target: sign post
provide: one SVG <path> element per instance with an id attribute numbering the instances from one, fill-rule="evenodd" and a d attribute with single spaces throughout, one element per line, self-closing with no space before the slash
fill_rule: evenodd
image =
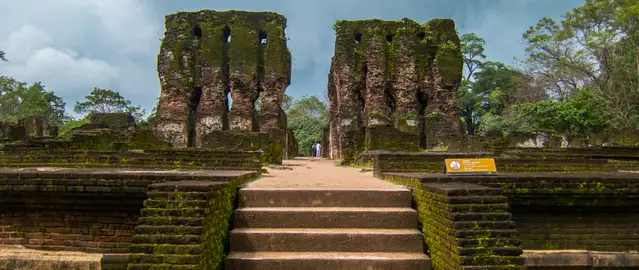
<path id="1" fill-rule="evenodd" d="M 497 172 L 494 158 L 478 158 L 474 159 L 462 158 L 457 159 L 445 159 L 445 163 L 446 173 L 449 175 L 493 175 Z"/>

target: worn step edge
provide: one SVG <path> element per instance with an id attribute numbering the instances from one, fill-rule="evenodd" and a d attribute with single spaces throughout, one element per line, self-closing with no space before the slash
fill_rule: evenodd
<path id="1" fill-rule="evenodd" d="M 388 252 L 231 252 L 225 259 L 238 260 L 261 260 L 276 259 L 281 260 L 312 259 L 323 260 L 327 259 L 336 260 L 397 260 L 431 260 L 426 254 L 420 253 Z"/>
<path id="2" fill-rule="evenodd" d="M 376 235 L 374 234 L 397 235 L 413 235 L 417 234 L 421 235 L 421 232 L 415 229 L 393 229 L 361 228 L 236 228 L 231 231 L 231 233 L 244 233 L 267 234 L 295 234 L 299 233 L 310 234 L 369 234 Z"/>
<path id="3" fill-rule="evenodd" d="M 245 207 L 236 209 L 236 211 L 241 212 L 417 212 L 414 209 L 405 207 Z"/>
<path id="4" fill-rule="evenodd" d="M 240 207 L 411 207 L 412 199 L 412 194 L 410 190 L 404 188 L 382 189 L 322 188 L 242 188 L 239 193 L 240 203 Z"/>
<path id="5" fill-rule="evenodd" d="M 369 229 L 347 228 L 332 229 L 320 228 L 316 229 L 300 228 L 285 228 L 281 229 L 267 228 L 236 228 L 231 231 L 230 240 L 230 247 L 232 251 L 241 252 L 395 252 L 424 253 L 424 242 L 421 232 L 416 229 Z"/>

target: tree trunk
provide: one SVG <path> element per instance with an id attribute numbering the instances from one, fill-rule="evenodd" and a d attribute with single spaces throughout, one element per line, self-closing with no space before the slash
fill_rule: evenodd
<path id="1" fill-rule="evenodd" d="M 467 134 L 473 136 L 475 132 L 474 128 L 474 124 L 472 120 L 472 115 L 471 117 L 467 117 L 465 120 L 466 124 Z"/>

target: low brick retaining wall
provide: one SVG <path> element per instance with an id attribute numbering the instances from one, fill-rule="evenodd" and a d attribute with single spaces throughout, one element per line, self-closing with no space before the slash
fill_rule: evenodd
<path id="1" fill-rule="evenodd" d="M 639 182 L 634 174 L 611 173 L 605 174 L 565 174 L 557 173 L 535 174 L 502 174 L 495 176 L 450 176 L 442 174 L 389 173 L 382 175 L 385 179 L 415 188 L 430 183 L 471 183 L 503 190 L 503 196 L 507 197 L 509 206 L 525 249 L 542 249 L 546 250 L 573 249 L 599 251 L 634 251 L 639 250 L 639 199 Z"/>
<path id="2" fill-rule="evenodd" d="M 526 269 L 535 270 L 554 270 L 561 269 L 570 270 L 603 269 L 639 269 L 639 252 L 602 252 L 583 250 L 525 250 L 524 254 Z"/>
<path id="3" fill-rule="evenodd" d="M 229 183 L 236 181 L 245 181 L 256 178 L 259 173 L 252 171 L 155 171 L 115 169 L 31 168 L 1 168 L 0 173 L 0 244 L 17 244 L 36 249 L 75 251 L 81 251 L 95 253 L 126 253 L 134 238 L 134 229 L 137 224 L 144 201 L 147 197 L 147 187 L 155 183 L 186 180 L 195 181 L 209 181 Z"/>
<path id="4" fill-rule="evenodd" d="M 489 267 L 508 267 L 508 269 L 523 269 L 524 260 L 521 256 L 522 252 L 521 245 L 515 225 L 511 220 L 506 198 L 500 195 L 501 190 L 497 188 L 489 188 L 473 184 L 459 183 L 430 183 L 423 185 L 421 189 L 416 190 L 415 200 L 418 206 L 419 215 L 422 222 L 424 236 L 434 269 L 485 269 Z"/>
<path id="5" fill-rule="evenodd" d="M 631 160 L 622 159 L 625 156 L 611 156 L 607 158 L 592 158 L 581 156 L 553 155 L 555 156 L 540 156 L 534 159 L 523 159 L 519 157 L 507 156 L 494 158 L 498 172 L 527 173 L 552 172 L 615 172 L 619 170 L 628 170 L 639 169 L 639 162 Z M 402 152 L 372 151 L 360 155 L 361 162 L 368 163 L 372 163 L 374 170 L 374 174 L 378 176 L 384 173 L 397 172 L 441 173 L 445 172 L 444 160 L 450 158 L 472 158 L 493 157 L 492 153 L 458 153 L 434 152 L 412 153 Z"/>
<path id="6" fill-rule="evenodd" d="M 129 270 L 156 269 L 220 269 L 227 251 L 227 244 L 229 236 L 231 217 L 234 209 L 238 186 L 250 179 L 244 178 L 235 178 L 228 182 L 194 181 L 174 181 L 163 183 L 153 184 L 149 187 L 148 196 L 138 225 L 135 229 L 134 243 L 131 247 Z"/>
<path id="7" fill-rule="evenodd" d="M 199 149 L 141 150 L 121 152 L 117 151 L 94 151 L 46 149 L 36 148 L 13 148 L 5 146 L 0 155 L 0 164 L 4 167 L 41 167 L 45 166 L 64 167 L 91 167 L 95 168 L 106 167 L 121 167 L 158 169 L 159 168 L 176 169 L 174 168 L 219 170 L 250 170 L 259 171 L 261 167 L 261 152 L 227 151 L 212 151 Z"/>

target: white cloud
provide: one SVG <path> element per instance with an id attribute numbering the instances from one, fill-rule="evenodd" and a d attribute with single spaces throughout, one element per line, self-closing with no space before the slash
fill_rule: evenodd
<path id="1" fill-rule="evenodd" d="M 0 31 L 0 49 L 6 52 L 9 63 L 0 63 L 0 75 L 6 75 L 30 83 L 40 81 L 66 101 L 70 110 L 75 101 L 82 100 L 94 87 L 109 88 L 119 92 L 136 104 L 140 104 L 147 108 L 152 107 L 156 99 L 148 97 L 157 95 L 157 81 L 154 66 L 163 24 L 158 19 L 152 8 L 143 0 L 37 0 L 3 1 L 0 5 L 0 24 L 4 26 Z M 138 90 L 147 89 L 147 94 Z"/>

